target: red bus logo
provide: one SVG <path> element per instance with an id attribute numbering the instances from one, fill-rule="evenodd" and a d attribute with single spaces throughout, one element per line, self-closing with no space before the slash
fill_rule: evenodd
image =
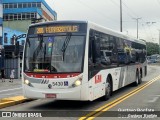
<path id="1" fill-rule="evenodd" d="M 100 75 L 96 75 L 95 78 L 95 84 L 100 83 L 102 80 L 102 76 Z"/>

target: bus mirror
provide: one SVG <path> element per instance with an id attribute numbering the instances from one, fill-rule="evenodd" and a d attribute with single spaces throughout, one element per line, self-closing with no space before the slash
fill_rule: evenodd
<path id="1" fill-rule="evenodd" d="M 16 57 L 19 53 L 19 41 L 16 41 L 14 52 L 14 54 Z"/>

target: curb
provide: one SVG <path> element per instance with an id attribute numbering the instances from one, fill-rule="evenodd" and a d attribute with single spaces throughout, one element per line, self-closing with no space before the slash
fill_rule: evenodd
<path id="1" fill-rule="evenodd" d="M 17 96 L 13 97 L 0 99 L 0 109 L 3 108 L 15 105 L 19 104 L 28 100 L 28 99 L 23 96 Z"/>

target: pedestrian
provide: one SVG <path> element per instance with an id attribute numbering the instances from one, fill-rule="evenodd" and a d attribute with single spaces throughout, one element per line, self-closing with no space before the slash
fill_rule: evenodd
<path id="1" fill-rule="evenodd" d="M 1 70 L 1 74 L 2 82 L 5 82 L 5 71 L 3 67 Z"/>
<path id="2" fill-rule="evenodd" d="M 13 82 L 14 76 L 15 76 L 14 73 L 15 75 L 15 70 L 13 68 L 11 71 L 10 77 L 10 81 L 8 82 Z"/>

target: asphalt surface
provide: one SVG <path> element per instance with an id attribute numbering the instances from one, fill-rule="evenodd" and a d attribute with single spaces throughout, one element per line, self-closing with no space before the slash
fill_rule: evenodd
<path id="1" fill-rule="evenodd" d="M 50 99 L 42 99 L 36 100 L 5 108 L 0 110 L 1 111 L 16 111 L 22 115 L 22 112 L 32 112 L 30 113 L 36 112 L 34 113 L 40 112 L 43 117 L 42 118 L 23 118 L 24 120 L 29 119 L 39 120 L 43 120 L 44 118 L 43 119 L 44 116 L 48 116 L 49 117 L 45 117 L 46 120 L 54 119 L 55 120 L 67 120 L 74 119 L 76 120 L 85 115 L 110 102 L 111 102 L 137 88 L 132 85 L 129 85 L 119 90 L 114 92 L 112 98 L 107 101 L 103 101 L 100 99 L 96 100 L 92 102 L 69 101 L 57 101 Z M 160 91 L 159 93 L 160 80 L 157 80 L 157 81 L 153 83 L 141 91 L 132 96 L 120 103 L 99 115 L 100 116 L 95 118 L 95 119 L 106 120 L 115 120 L 119 119 L 121 120 L 128 119 L 130 120 L 131 118 L 125 118 L 111 117 L 105 114 L 109 113 L 108 111 L 111 111 L 111 114 L 115 114 L 118 110 L 122 109 L 152 109 L 156 111 L 160 111 Z M 153 65 L 155 66 L 149 66 L 148 70 L 148 74 L 147 77 L 143 78 L 143 81 L 141 85 L 143 85 L 152 79 L 160 75 L 160 66 Z M 14 118 L 0 118 L 1 119 L 13 120 L 22 119 L 22 118 L 18 118 L 16 117 Z M 145 119 L 143 118 L 133 118 L 135 120 Z M 156 120 L 160 119 L 160 118 L 154 118 L 151 120 Z"/>
<path id="2" fill-rule="evenodd" d="M 119 117 L 118 119 L 121 120 L 145 120 L 143 119 L 152 120 L 160 120 L 160 79 L 159 79 L 147 87 L 143 90 L 139 92 L 133 96 L 132 96 L 114 107 L 108 110 L 111 111 L 118 111 Z M 155 65 L 151 67 L 148 72 L 148 75 L 145 79 L 144 77 L 144 82 L 148 81 L 157 76 L 160 75 L 160 67 Z M 107 111 L 103 113 L 100 116 L 95 118 L 97 120 L 102 120 L 106 119 L 105 115 Z M 129 112 L 126 114 L 125 112 L 121 114 L 122 109 L 123 110 L 130 110 L 130 111 L 134 110 L 136 112 Z M 107 117 L 107 119 L 112 120 L 117 120 L 117 118 L 112 117 Z M 138 111 L 143 113 L 137 114 L 137 110 Z M 156 112 L 150 112 L 151 110 Z M 140 116 L 133 116 L 135 115 L 135 114 Z M 142 112 L 143 110 L 146 112 Z M 130 115 L 134 115 L 132 116 Z M 128 118 L 125 118 L 126 117 Z"/>
<path id="3" fill-rule="evenodd" d="M 5 82 L 2 82 L 1 78 L 0 80 L 0 99 L 3 98 L 12 97 L 20 95 L 22 95 L 22 87 L 21 80 L 19 79 L 14 79 L 13 83 L 8 81 L 10 80 L 8 79 L 6 79 Z"/>

